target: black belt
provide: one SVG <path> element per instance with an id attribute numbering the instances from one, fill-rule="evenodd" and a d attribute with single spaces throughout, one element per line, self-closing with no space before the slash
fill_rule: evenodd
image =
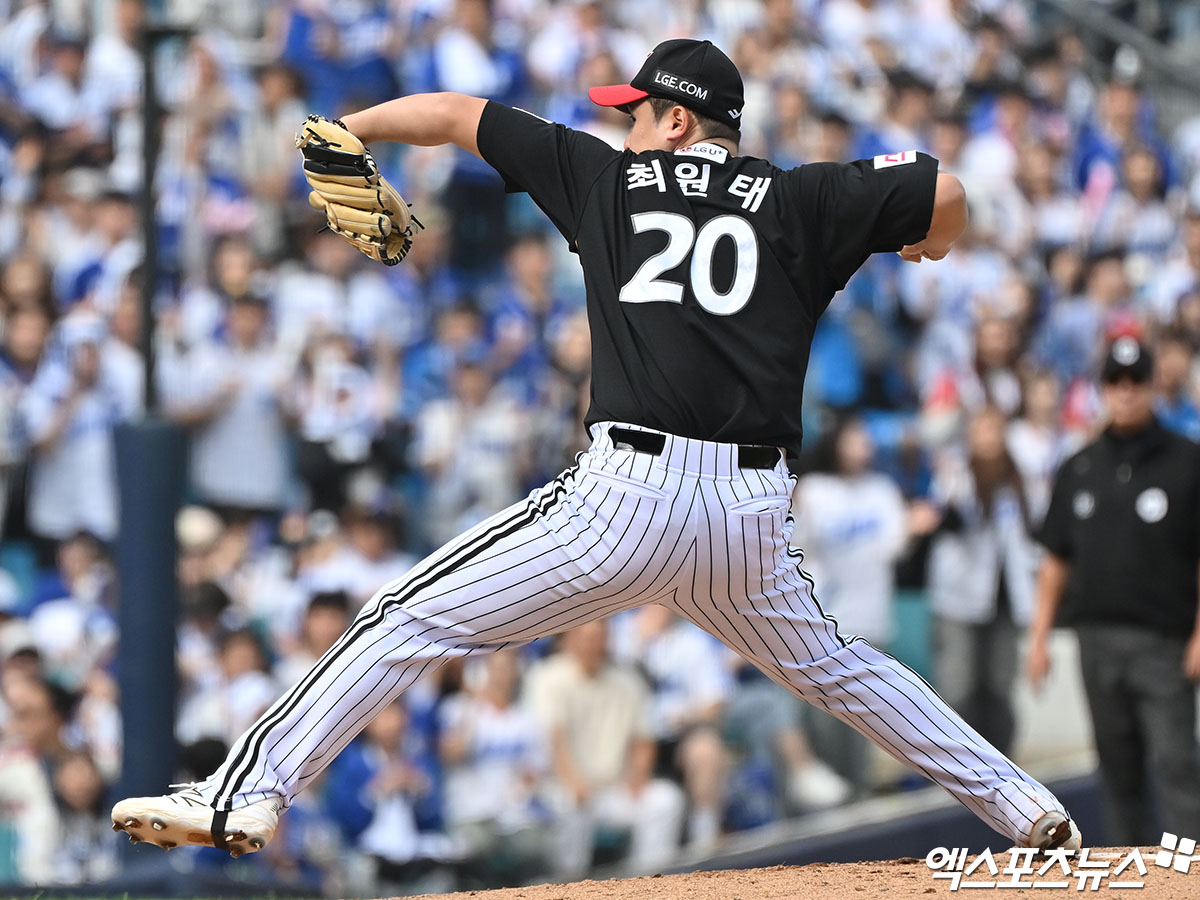
<path id="1" fill-rule="evenodd" d="M 614 444 L 626 444 L 632 450 L 656 455 L 661 454 L 665 446 L 666 437 L 663 433 L 633 430 L 620 427 L 610 427 L 608 433 Z M 742 445 L 738 444 L 738 464 L 739 468 L 760 469 L 774 469 L 781 459 L 781 451 L 775 447 L 760 445 Z"/>

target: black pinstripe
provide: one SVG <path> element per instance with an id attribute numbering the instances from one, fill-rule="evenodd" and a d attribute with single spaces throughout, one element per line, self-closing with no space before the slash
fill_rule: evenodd
<path id="1" fill-rule="evenodd" d="M 377 595 L 333 648 L 242 737 L 222 769 L 204 785 L 213 808 L 227 809 L 261 795 L 278 794 L 290 802 L 384 705 L 451 656 L 466 656 L 520 643 L 653 600 L 667 603 L 801 697 L 847 722 L 895 757 L 943 786 L 976 814 L 1013 839 L 1024 840 L 1034 816 L 1053 805 L 1053 797 L 970 730 L 914 672 L 859 638 L 847 639 L 817 601 L 811 577 L 801 568 L 802 552 L 788 546 L 794 523 L 785 508 L 794 480 L 783 471 L 738 470 L 733 446 L 669 437 L 660 456 L 615 449 L 602 428 L 592 449 L 550 485 L 452 542 Z"/>
<path id="2" fill-rule="evenodd" d="M 1009 793 L 1029 799 L 1035 808 L 1048 802 L 1036 797 L 1020 771 L 1010 765 L 1003 774 L 976 754 L 974 745 L 983 739 L 964 731 L 940 699 L 916 675 L 898 663 L 888 672 L 902 685 L 907 685 L 925 704 L 945 713 L 945 727 L 936 723 L 921 703 L 890 682 L 887 686 L 919 712 L 927 723 L 925 731 L 911 724 L 915 716 L 902 712 L 892 701 L 869 686 L 866 695 L 860 680 L 870 668 L 855 647 L 838 633 L 835 621 L 816 602 L 811 578 L 796 564 L 803 554 L 790 550 L 778 534 L 790 534 L 791 522 L 785 519 L 783 529 L 776 528 L 771 515 L 740 516 L 744 596 L 750 604 L 746 620 L 758 640 L 750 641 L 735 617 L 731 619 L 714 601 L 713 608 L 728 625 L 728 629 L 718 626 L 712 615 L 702 609 L 694 592 L 689 609 L 678 595 L 672 605 L 702 628 L 716 634 L 786 687 L 840 717 L 902 761 L 947 787 L 966 806 L 1013 838 L 1024 839 L 1032 822 L 1030 813 L 1013 802 Z M 702 496 L 700 505 L 713 554 L 709 596 L 716 592 L 712 582 L 718 561 L 725 562 L 727 587 L 732 590 L 733 565 L 729 547 L 733 542 L 724 523 L 714 528 L 710 508 Z M 865 712 L 857 714 L 843 698 L 830 698 L 819 682 L 804 671 L 808 666 L 832 677 L 825 663 L 833 660 L 849 674 L 837 686 Z M 758 629 L 764 626 L 791 659 L 794 669 L 780 667 L 776 652 Z M 928 750 L 922 749 L 886 718 L 878 715 L 880 707 L 891 711 Z M 752 473 L 759 487 L 749 494 L 762 496 L 772 491 L 759 472 Z M 756 584 L 765 596 L 766 610 L 760 609 L 753 600 Z M 952 746 L 976 758 L 979 765 L 968 765 Z M 853 669 L 839 657 L 852 653 L 860 664 Z M 748 567 L 755 555 L 760 559 L 757 580 Z M 794 641 L 786 640 L 780 628 L 781 620 L 787 622 Z M 787 608 L 786 615 L 776 607 L 772 596 L 778 596 Z M 730 484 L 734 502 L 741 500 L 734 481 Z M 765 563 L 775 557 L 777 566 L 768 574 Z M 809 613 L 802 612 L 793 603 L 807 604 Z M 809 637 L 821 645 L 821 652 L 815 652 Z M 937 752 L 946 756 L 947 764 L 938 763 Z M 795 652 L 803 646 L 805 661 Z M 950 762 L 959 772 L 947 771 Z"/>
<path id="3" fill-rule="evenodd" d="M 436 657 L 424 662 L 421 668 L 414 673 L 400 672 L 393 683 L 393 689 L 385 692 L 378 704 L 379 709 L 396 695 L 394 687 L 401 680 L 407 680 L 410 685 L 422 676 L 432 663 L 442 660 L 451 650 L 467 648 L 468 654 L 479 647 L 462 642 L 456 643 L 442 642 L 446 644 Z M 331 734 L 333 745 L 342 746 L 368 722 L 379 711 L 375 708 L 370 714 L 361 716 L 354 722 Z M 456 626 L 467 625 L 485 616 L 525 602 L 537 595 L 535 594 L 513 600 L 501 607 L 488 607 L 485 612 L 473 617 L 459 618 L 456 622 Z M 530 639 L 539 632 L 538 623 L 527 623 L 524 618 L 518 615 L 517 619 L 502 621 L 501 626 L 510 624 L 514 621 L 522 620 L 522 633 L 530 636 L 522 639 L 522 642 Z M 413 614 L 409 622 L 417 622 L 421 620 L 415 614 L 415 607 L 423 603 L 431 602 L 434 597 L 422 597 L 419 603 L 413 604 L 413 609 L 404 609 L 400 612 Z M 462 609 L 469 605 L 486 604 L 487 596 L 481 596 L 455 609 Z M 497 649 L 500 642 L 509 643 L 505 638 L 490 638 L 487 643 L 488 648 Z M 384 651 L 375 661 L 376 666 L 387 656 L 392 654 L 396 648 L 385 646 Z M 431 629 L 426 630 L 409 636 L 405 642 L 420 638 Z M 302 764 L 323 758 L 323 752 L 305 759 Z M 281 761 L 286 761 L 300 744 L 296 743 L 284 756 Z M 415 657 L 415 653 L 397 661 L 397 665 L 410 661 Z M 406 623 L 402 622 L 396 625 L 389 634 L 394 632 Z M 280 736 L 280 741 L 288 736 L 286 732 Z M 382 641 L 383 635 L 375 643 Z M 339 739 L 346 737 L 345 742 Z"/>
<path id="4" fill-rule="evenodd" d="M 268 732 L 296 708 L 311 685 L 334 664 L 345 650 L 362 634 L 381 621 L 393 595 L 388 593 L 377 603 L 374 613 L 350 628 L 304 679 L 276 703 L 238 742 L 238 749 L 212 803 L 215 808 L 232 809 L 232 796 L 255 762 Z M 515 512 L 511 521 L 497 523 L 492 530 L 480 535 L 476 542 L 456 549 L 456 555 L 446 560 L 444 572 L 432 574 L 430 583 L 453 569 L 462 559 L 463 552 L 468 556 L 481 551 L 505 535 L 516 530 L 539 513 L 540 506 L 530 499 L 524 512 Z M 545 488 L 540 499 L 546 510 L 563 495 L 565 481 L 574 474 L 575 467 L 567 470 Z M 412 573 L 401 583 L 405 586 L 412 584 Z"/>
<path id="5" fill-rule="evenodd" d="M 388 609 L 393 613 L 401 613 L 405 615 L 391 630 L 382 634 L 355 655 L 362 656 L 383 642 L 383 652 L 377 655 L 372 668 L 380 663 L 388 656 L 403 648 L 409 641 L 417 641 L 433 627 L 428 627 L 423 631 L 410 635 L 398 644 L 387 644 L 386 639 L 393 635 L 408 623 L 420 621 L 420 617 L 415 615 L 415 607 L 423 603 L 432 601 L 435 597 L 421 596 L 420 601 L 404 607 L 405 602 L 414 597 L 416 591 L 421 590 L 419 586 L 404 592 L 404 596 L 397 598 L 399 602 L 389 601 L 389 606 L 398 608 Z M 398 691 L 393 689 L 389 697 L 385 691 L 385 696 L 377 703 L 377 707 L 369 715 L 361 716 L 350 726 L 332 734 L 332 745 L 340 748 L 370 720 Z M 410 685 L 422 676 L 434 662 L 440 662 L 451 650 L 460 649 L 464 646 L 464 642 L 443 642 L 444 646 L 437 656 L 425 661 L 415 673 L 407 673 L 401 670 L 393 684 L 398 684 L 400 680 L 406 679 Z M 319 694 L 305 698 L 316 707 L 329 706 L 325 702 L 332 684 Z M 494 607 L 481 614 L 470 618 L 459 618 L 456 622 L 456 626 L 467 625 L 492 612 L 496 612 L 499 608 Z M 456 611 L 487 600 L 487 594 L 457 606 Z M 416 651 L 394 663 L 397 667 L 412 660 L 422 648 L 418 647 Z M 323 752 L 302 760 L 301 766 L 308 762 L 313 762 L 325 757 Z M 489 649 L 499 649 L 503 639 L 495 639 L 488 642 Z M 290 729 L 278 736 L 271 749 L 290 735 Z M 294 741 L 292 749 L 288 751 L 280 761 L 285 761 L 301 744 Z M 442 580 L 458 570 L 453 567 L 442 572 L 438 580 Z M 509 529 L 509 534 L 515 534 L 519 529 Z M 480 554 L 488 548 L 481 548 Z M 430 582 L 427 586 L 431 586 L 434 582 Z M 467 652 L 473 652 L 474 647 Z M 344 736 L 346 740 L 339 740 Z M 292 774 L 298 771 L 299 766 Z M 509 645 L 505 641 L 504 646 Z"/>

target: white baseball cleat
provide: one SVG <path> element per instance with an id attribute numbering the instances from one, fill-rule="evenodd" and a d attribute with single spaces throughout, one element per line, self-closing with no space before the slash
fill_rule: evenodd
<path id="1" fill-rule="evenodd" d="M 1041 816 L 1030 831 L 1027 846 L 1044 851 L 1057 849 L 1080 850 L 1082 843 L 1081 833 L 1073 821 L 1062 812 L 1050 811 Z"/>
<path id="2" fill-rule="evenodd" d="M 226 813 L 218 813 L 208 805 L 196 788 L 190 787 L 177 793 L 162 796 L 131 798 L 120 801 L 113 807 L 111 815 L 113 831 L 125 831 L 133 843 L 146 841 L 167 850 L 180 846 L 214 846 L 228 850 L 233 858 L 260 850 L 272 839 L 278 824 L 279 813 L 283 805 L 279 798 L 266 799 Z M 215 828 L 220 828 L 220 839 L 215 834 Z"/>

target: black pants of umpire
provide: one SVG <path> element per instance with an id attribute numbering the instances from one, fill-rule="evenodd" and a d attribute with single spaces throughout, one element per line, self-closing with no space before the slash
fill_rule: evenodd
<path id="1" fill-rule="evenodd" d="M 1135 626 L 1096 624 L 1078 626 L 1082 674 L 1091 714 L 1100 767 L 1110 845 L 1157 845 L 1164 830 L 1186 837 L 1200 837 L 1200 751 L 1196 735 L 1196 688 L 1183 674 L 1183 657 L 1187 636 L 1175 637 Z M 1151 798 L 1151 784 L 1162 813 L 1161 827 L 1156 825 Z"/>

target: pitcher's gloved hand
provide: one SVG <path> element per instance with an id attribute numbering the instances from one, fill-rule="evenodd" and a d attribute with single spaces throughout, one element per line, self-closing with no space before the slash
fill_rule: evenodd
<path id="1" fill-rule="evenodd" d="M 389 265 L 395 265 L 405 257 L 411 247 L 415 232 L 422 227 L 401 195 L 383 177 L 369 151 L 341 122 L 310 114 L 296 137 L 296 145 L 304 157 L 303 172 L 312 190 L 308 198 L 311 206 L 324 212 L 330 229 L 369 257 Z"/>

